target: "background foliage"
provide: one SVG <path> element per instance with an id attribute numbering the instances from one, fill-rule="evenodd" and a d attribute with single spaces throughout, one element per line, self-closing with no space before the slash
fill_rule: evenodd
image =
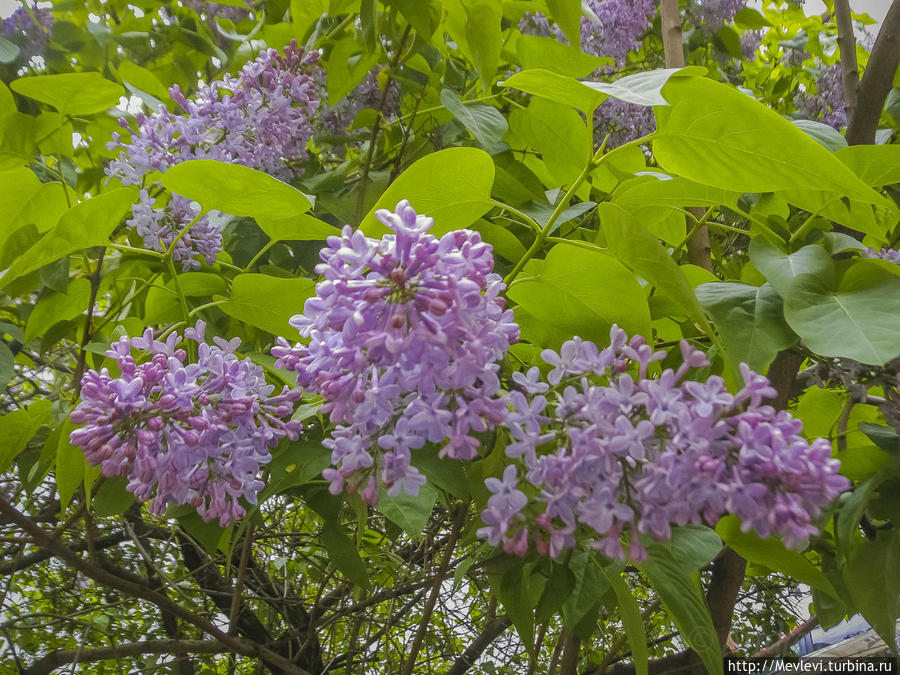
<path id="1" fill-rule="evenodd" d="M 722 667 L 717 659 L 729 633 L 739 653 L 752 654 L 798 624 L 807 604 L 823 627 L 859 612 L 891 643 L 900 595 L 897 345 L 900 341 L 900 269 L 897 265 L 900 97 L 896 51 L 900 14 L 895 2 L 876 41 L 865 15 L 851 15 L 858 42 L 837 31 L 842 4 L 810 17 L 796 3 L 766 0 L 761 10 L 682 0 L 676 26 L 683 37 L 685 64 L 665 60 L 663 20 L 654 3 L 633 27 L 633 43 L 616 47 L 608 33 L 581 40 L 580 22 L 605 4 L 571 0 L 244 0 L 163 2 L 57 0 L 21 9 L 32 21 L 27 30 L 5 23 L 0 45 L 0 297 L 3 507 L 0 669 L 38 674 L 80 660 L 90 672 L 290 672 L 593 673 Z M 404 199 L 436 221 L 434 234 L 471 227 L 491 243 L 524 339 L 510 351 L 509 370 L 540 364 L 539 353 L 575 335 L 605 344 L 612 323 L 664 347 L 684 338 L 708 351 L 714 373 L 735 388 L 741 361 L 768 375 L 809 438 L 828 437 L 853 487 L 821 519 L 822 531 L 802 553 L 742 531 L 731 515 L 708 527 L 680 528 L 641 565 L 615 563 L 588 548 L 555 559 L 500 554 L 475 536 L 488 495 L 483 478 L 502 474 L 503 433 L 490 436 L 474 463 L 437 458 L 437 447 L 414 453 L 414 463 L 429 479 L 417 496 L 384 497 L 371 509 L 356 495 L 331 496 L 321 472 L 330 464 L 319 398 L 307 394 L 294 415 L 307 429 L 299 441 L 282 440 L 266 468 L 259 506 L 228 528 L 203 521 L 190 506 L 154 515 L 134 500 L 121 478 L 103 478 L 68 441 L 81 374 L 113 363 L 104 352 L 118 338 L 200 317 L 213 335 L 241 338 L 240 352 L 264 367 L 273 385 L 295 381 L 268 353 L 275 336 L 297 337 L 288 320 L 314 292 L 314 268 L 325 237 L 346 223 L 380 237 L 375 211 Z M 321 53 L 314 73 L 323 103 L 311 120 L 308 156 L 286 183 L 225 163 L 185 163 L 161 176 L 163 187 L 215 211 L 225 250 L 195 269 L 180 270 L 144 250 L 140 237 L 124 226 L 140 193 L 103 172 L 119 149 L 106 145 L 140 110 L 176 109 L 171 84 L 186 94 L 239 69 L 266 47 L 280 49 L 293 40 Z M 847 43 L 863 79 L 847 88 L 840 62 Z"/>

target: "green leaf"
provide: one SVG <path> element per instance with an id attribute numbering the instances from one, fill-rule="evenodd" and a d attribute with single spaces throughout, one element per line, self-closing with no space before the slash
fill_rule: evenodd
<path id="1" fill-rule="evenodd" d="M 631 212 L 652 205 L 660 205 L 678 209 L 695 206 L 715 206 L 722 205 L 736 207 L 741 196 L 739 192 L 717 189 L 678 177 L 663 179 L 653 176 L 642 176 L 623 182 L 613 196 L 612 202 Z"/>
<path id="2" fill-rule="evenodd" d="M 653 144 L 654 155 L 663 168 L 689 179 L 721 189 L 760 193 L 784 189 L 819 190 L 833 192 L 870 203 L 889 206 L 883 197 L 867 186 L 831 153 L 797 127 L 774 111 L 734 88 L 708 79 L 679 77 L 670 79 L 662 91 L 671 107 L 655 107 L 658 128 Z"/>
<path id="3" fill-rule="evenodd" d="M 484 220 L 479 220 L 471 229 L 478 231 L 486 242 L 492 245 L 495 255 L 499 255 L 511 262 L 515 263 L 526 253 L 526 249 L 519 239 L 502 225 Z"/>
<path id="4" fill-rule="evenodd" d="M 86 311 L 90 296 L 91 287 L 90 281 L 85 277 L 72 280 L 65 293 L 54 293 L 44 297 L 37 303 L 29 316 L 25 331 L 25 338 L 26 342 L 45 333 L 52 326 L 61 321 L 68 321 L 80 316 Z"/>
<path id="5" fill-rule="evenodd" d="M 890 647 L 892 652 L 896 655 L 896 623 L 900 614 L 898 603 L 900 596 L 900 541 L 896 530 L 879 530 L 874 541 L 865 540 L 858 544 L 841 570 L 843 579 L 856 607 L 867 621 Z"/>
<path id="6" fill-rule="evenodd" d="M 681 68 L 659 69 L 641 72 L 623 77 L 611 83 L 587 81 L 581 83 L 585 86 L 614 98 L 634 104 L 649 106 L 665 106 L 669 103 L 662 93 L 662 89 L 670 79 L 677 76 L 679 78 L 700 76 L 707 72 L 705 68 L 698 66 L 690 66 Z"/>
<path id="7" fill-rule="evenodd" d="M 35 147 L 35 118 L 29 115 L 12 111 L 5 114 L 0 114 L 0 171 L 20 167 L 34 159 Z"/>
<path id="8" fill-rule="evenodd" d="M 467 18 L 465 25 L 465 32 L 469 50 L 485 94 L 490 91 L 499 64 L 502 41 L 501 27 L 502 11 L 501 4 L 493 0 L 476 0 L 465 3 L 465 10 Z"/>
<path id="9" fill-rule="evenodd" d="M 452 495 L 459 497 L 467 497 L 470 493 L 470 486 L 464 469 L 462 461 L 447 457 L 440 457 L 438 448 L 428 446 L 411 453 L 411 464 L 422 472 L 428 479 L 430 483 Z"/>
<path id="10" fill-rule="evenodd" d="M 369 588 L 368 574 L 356 548 L 339 523 L 326 520 L 322 532 L 321 539 L 330 560 L 352 583 L 363 588 Z"/>
<path id="11" fill-rule="evenodd" d="M 520 63 L 523 69 L 545 69 L 566 76 L 577 78 L 586 77 L 602 67 L 612 65 L 612 59 L 599 57 L 585 53 L 578 48 L 563 43 L 553 38 L 530 35 L 521 35 L 516 42 L 516 48 Z"/>
<path id="12" fill-rule="evenodd" d="M 281 221 L 288 217 L 308 211 L 311 205 L 305 195 L 291 186 L 261 171 L 240 165 L 204 159 L 184 161 L 168 169 L 159 180 L 170 191 L 200 203 L 206 212 L 214 209 L 236 216 L 252 217 L 261 222 L 265 220 Z"/>
<path id="13" fill-rule="evenodd" d="M 74 428 L 74 424 L 68 418 L 64 423 L 60 436 L 57 450 L 55 468 L 56 484 L 62 510 L 65 510 L 72 497 L 83 482 L 87 465 L 84 453 L 81 449 L 70 442 L 69 435 Z"/>
<path id="14" fill-rule="evenodd" d="M 0 281 L 0 288 L 4 287 L 14 280 L 64 256 L 89 247 L 106 245 L 109 236 L 130 210 L 137 191 L 133 186 L 109 191 L 78 204 L 64 213 L 58 223 L 12 264 Z"/>
<path id="15" fill-rule="evenodd" d="M 504 136 L 508 128 L 506 118 L 495 108 L 491 106 L 480 104 L 465 105 L 456 93 L 447 89 L 442 89 L 440 93 L 441 102 L 473 135 L 480 145 L 486 148 L 491 148 Z"/>
<path id="16" fill-rule="evenodd" d="M 530 600 L 530 592 L 529 583 L 531 576 L 526 574 L 526 565 L 517 560 L 503 575 L 497 588 L 497 595 L 525 646 L 530 652 L 533 648 L 534 640 L 533 632 L 534 626 L 533 608 Z"/>
<path id="17" fill-rule="evenodd" d="M 119 98 L 125 94 L 124 87 L 106 79 L 99 72 L 80 72 L 26 77 L 13 81 L 10 86 L 17 93 L 54 107 L 62 114 L 71 116 L 90 115 L 104 111 L 118 104 Z"/>
<path id="18" fill-rule="evenodd" d="M 594 110 L 609 96 L 586 85 L 572 77 L 543 69 L 531 69 L 519 71 L 504 81 L 502 85 L 573 107 L 589 116 L 593 115 Z"/>
<path id="19" fill-rule="evenodd" d="M 563 32 L 568 39 L 570 44 L 577 45 L 581 44 L 581 21 L 582 15 L 581 0 L 547 0 L 547 5 L 550 15 Z"/>
<path id="20" fill-rule="evenodd" d="M 849 168 L 866 184 L 873 187 L 878 187 L 900 182 L 900 145 L 855 145 L 841 148 L 835 152 L 835 156 Z"/>
<path id="21" fill-rule="evenodd" d="M 363 79 L 366 75 L 378 62 L 380 55 L 376 52 L 369 53 L 361 42 L 354 36 L 350 36 L 337 41 L 328 56 L 327 83 L 328 100 L 331 105 L 335 105 L 346 97 Z"/>
<path id="22" fill-rule="evenodd" d="M 182 290 L 187 297 L 195 297 L 210 296 L 216 294 L 221 294 L 225 292 L 227 288 L 226 280 L 218 274 L 201 272 L 186 272 L 178 275 L 178 282 Z M 174 290 L 174 284 L 166 284 Z"/>
<path id="23" fill-rule="evenodd" d="M 837 598 L 835 590 L 823 572 L 799 552 L 787 549 L 781 541 L 775 537 L 761 538 L 753 532 L 743 532 L 739 519 L 732 514 L 721 519 L 716 527 L 716 531 L 723 541 L 740 555 L 750 562 L 762 565 L 774 571 L 784 573 L 790 577 Z"/>
<path id="24" fill-rule="evenodd" d="M 436 222 L 430 232 L 438 236 L 450 231 L 467 227 L 493 207 L 490 196 L 494 175 L 494 164 L 490 156 L 481 149 L 459 147 L 446 149 L 425 156 L 411 165 L 391 184 L 362 221 L 360 228 L 369 236 L 378 236 L 389 231 L 375 218 L 375 211 L 383 208 L 393 211 L 400 200 L 407 199 L 416 212 L 433 218 Z"/>
<path id="25" fill-rule="evenodd" d="M 15 359 L 13 354 L 5 342 L 0 341 L 0 387 L 5 388 L 15 374 Z"/>
<path id="26" fill-rule="evenodd" d="M 650 542 L 646 545 L 648 557 L 639 567 L 653 585 L 682 637 L 699 655 L 709 672 L 715 675 L 723 673 L 722 657 L 718 639 L 696 571 L 700 560 L 710 561 L 718 551 L 718 546 L 712 553 L 712 539 L 704 543 L 705 536 L 695 533 L 701 528 L 678 528 L 673 530 L 673 539 L 667 542 Z M 695 531 L 681 532 L 686 529 Z"/>
<path id="27" fill-rule="evenodd" d="M 0 82 L 0 117 L 17 110 L 14 98 L 11 92 L 5 83 Z"/>
<path id="28" fill-rule="evenodd" d="M 553 176 L 559 183 L 570 184 L 584 169 L 590 159 L 591 145 L 591 133 L 578 113 L 570 107 L 540 98 L 534 98 L 526 109 L 518 109 L 511 116 L 510 125 L 519 138 L 527 140 L 528 145 L 538 152 Z"/>
<path id="29" fill-rule="evenodd" d="M 19 47 L 5 38 L 0 37 L 0 63 L 12 63 L 18 56 L 20 51 Z"/>
<path id="30" fill-rule="evenodd" d="M 708 322 L 703 308 L 690 285 L 679 267 L 655 238 L 623 210 L 615 205 L 605 202 L 598 206 L 602 229 L 609 245 L 609 250 L 620 261 L 649 282 L 673 301 L 685 314 L 693 319 L 707 335 L 716 335 Z"/>
<path id="31" fill-rule="evenodd" d="M 329 4 L 328 0 L 291 0 L 290 5 L 292 23 L 295 37 L 300 44 L 306 43 L 306 35 L 310 27 L 314 24 L 324 15 L 328 14 L 329 8 Z"/>
<path id="32" fill-rule="evenodd" d="M 271 219 L 267 217 L 256 217 L 257 222 L 262 230 L 274 241 L 322 241 L 333 235 L 339 235 L 340 231 L 333 226 L 309 214 L 301 213 L 286 219 Z"/>
<path id="33" fill-rule="evenodd" d="M 604 599 L 611 589 L 607 581 L 603 566 L 598 559 L 598 553 L 591 551 L 577 551 L 572 556 L 569 562 L 569 568 L 575 576 L 576 584 L 571 594 L 566 598 L 562 608 L 562 614 L 565 626 L 571 630 L 575 629 Z"/>
<path id="34" fill-rule="evenodd" d="M 0 447 L 0 472 L 5 472 L 13 459 L 20 454 L 42 424 L 49 423 L 52 403 L 46 399 L 42 399 L 25 408 L 12 411 L 0 417 L 0 438 L 4 439 Z"/>
<path id="35" fill-rule="evenodd" d="M 281 493 L 293 487 L 304 484 L 320 475 L 323 470 L 331 464 L 331 452 L 316 441 L 298 440 L 288 444 L 284 451 L 275 454 L 269 466 L 270 476 L 269 484 L 264 490 L 260 499 L 260 504 L 270 496 Z"/>
<path id="36" fill-rule="evenodd" d="M 749 249 L 751 262 L 765 277 L 778 294 L 785 297 L 794 279 L 801 275 L 813 275 L 829 282 L 833 279 L 834 267 L 830 255 L 826 249 L 818 245 L 806 246 L 791 254 L 785 252 L 761 237 L 756 237 L 751 242 Z"/>
<path id="37" fill-rule="evenodd" d="M 395 497 L 390 497 L 385 493 L 380 496 L 376 508 L 380 513 L 400 527 L 415 541 L 422 541 L 425 526 L 430 518 L 437 496 L 437 492 L 427 484 L 419 487 L 418 495 L 412 496 L 402 492 Z"/>
<path id="38" fill-rule="evenodd" d="M 231 317 L 262 329 L 277 336 L 293 335 L 295 331 L 287 322 L 292 316 L 302 313 L 305 299 L 313 295 L 315 286 L 314 282 L 308 279 L 296 278 L 281 278 L 260 274 L 240 274 L 232 280 L 231 296 L 219 308 Z"/>
<path id="39" fill-rule="evenodd" d="M 745 8 L 735 15 L 734 20 L 737 25 L 752 30 L 759 30 L 773 25 L 757 10 L 752 8 Z"/>
<path id="40" fill-rule="evenodd" d="M 428 39 L 433 35 L 438 24 L 440 16 L 440 11 L 435 5 L 433 0 L 388 0 L 390 5 L 396 7 L 403 16 L 422 38 Z"/>
<path id="41" fill-rule="evenodd" d="M 809 120 L 793 120 L 792 123 L 802 130 L 828 150 L 834 152 L 839 149 L 847 147 L 846 139 L 834 128 L 826 124 Z"/>
<path id="42" fill-rule="evenodd" d="M 575 576 L 569 568 L 559 563 L 551 562 L 551 570 L 541 596 L 535 609 L 535 620 L 539 623 L 547 622 L 555 614 L 560 610 L 563 604 L 571 595 L 575 588 L 576 582 Z"/>
<path id="43" fill-rule="evenodd" d="M 649 653 L 645 628 L 640 608 L 630 589 L 619 573 L 604 569 L 605 577 L 616 595 L 619 606 L 623 625 L 632 653 L 632 662 L 637 675 L 648 675 L 649 669 Z"/>
<path id="44" fill-rule="evenodd" d="M 233 525 L 223 529 L 215 519 L 209 522 L 204 521 L 196 512 L 192 511 L 184 515 L 177 517 L 178 524 L 203 547 L 205 551 L 211 555 L 218 550 L 227 548 Z"/>
<path id="45" fill-rule="evenodd" d="M 116 76 L 124 83 L 128 83 L 141 92 L 148 94 L 161 102 L 168 102 L 171 100 L 167 89 L 153 72 L 145 68 L 130 61 L 122 59 L 116 69 Z"/>
<path id="46" fill-rule="evenodd" d="M 121 515 L 136 501 L 134 495 L 126 489 L 128 480 L 121 476 L 112 476 L 104 480 L 91 502 L 91 510 L 94 515 L 104 517 Z"/>
<path id="47" fill-rule="evenodd" d="M 736 361 L 746 363 L 757 372 L 765 372 L 779 351 L 790 347 L 797 341 L 797 337 L 784 321 L 781 298 L 768 283 L 758 287 L 740 283 L 726 283 L 716 282 L 699 285 L 695 290 L 696 295 L 712 319 L 728 350 L 730 357 Z"/>
<path id="48" fill-rule="evenodd" d="M 851 266 L 837 285 L 822 277 L 805 274 L 795 278 L 784 297 L 784 315 L 790 327 L 801 336 L 811 350 L 819 355 L 850 358 L 866 364 L 881 365 L 897 357 L 900 340 L 900 278 L 866 260 L 858 260 Z"/>
<path id="49" fill-rule="evenodd" d="M 564 244 L 558 244 L 549 251 L 540 276 L 520 277 L 510 286 L 507 295 L 532 315 L 567 333 L 606 344 L 610 327 L 614 322 L 631 334 L 650 335 L 650 314 L 645 292 L 631 272 L 615 258 L 606 254 Z"/>

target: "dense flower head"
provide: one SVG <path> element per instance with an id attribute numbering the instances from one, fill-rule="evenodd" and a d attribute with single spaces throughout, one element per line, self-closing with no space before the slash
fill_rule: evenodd
<path id="1" fill-rule="evenodd" d="M 376 212 L 377 219 L 393 231 L 376 240 L 346 226 L 340 235 L 329 238 L 316 271 L 324 277 L 316 286 L 316 295 L 306 301 L 303 314 L 293 317 L 291 323 L 309 343 L 292 346 L 281 337 L 272 352 L 280 365 L 299 372 L 298 384 L 323 396 L 322 409 L 337 426 L 325 443 L 332 451 L 333 468 L 324 471 L 334 493 L 359 490 L 368 503 L 377 501 L 379 483 L 393 496 L 402 491 L 414 495 L 425 479 L 411 463 L 411 452 L 429 443 L 442 444 L 441 454 L 460 459 L 474 458 L 480 443 L 473 433 L 489 430 L 502 421 L 506 404 L 499 397 L 498 361 L 518 337 L 518 329 L 500 294 L 505 287 L 493 268 L 492 248 L 475 231 L 454 230 L 438 238 L 428 233 L 434 220 L 416 213 L 405 199 L 391 212 L 383 209 Z"/>
<path id="2" fill-rule="evenodd" d="M 652 133 L 656 129 L 655 120 L 651 107 L 632 103 L 613 98 L 609 98 L 596 109 L 594 117 L 594 127 L 598 138 L 603 139 L 608 135 L 607 148 L 614 148 Z"/>
<path id="3" fill-rule="evenodd" d="M 0 24 L 0 35 L 20 48 L 19 59 L 26 62 L 35 56 L 43 55 L 49 39 L 54 20 L 51 11 L 34 5 L 30 8 L 19 7 Z"/>
<path id="4" fill-rule="evenodd" d="M 794 103 L 797 108 L 810 119 L 822 122 L 839 130 L 843 129 L 847 124 L 846 106 L 843 91 L 842 76 L 840 62 L 829 67 L 823 69 L 816 79 L 815 92 L 805 91 L 795 94 Z"/>
<path id="5" fill-rule="evenodd" d="M 146 190 L 141 189 L 139 202 L 132 207 L 132 217 L 126 221 L 126 225 L 133 228 L 142 238 L 147 249 L 163 252 L 172 244 L 179 232 L 187 226 L 197 216 L 189 200 L 179 195 L 173 195 L 167 204 L 161 208 L 154 208 L 156 201 Z M 201 266 L 194 256 L 200 254 L 208 265 L 215 262 L 217 252 L 221 250 L 221 232 L 210 223 L 207 216 L 202 216 L 175 244 L 172 259 L 176 262 L 181 262 L 184 271 Z"/>
<path id="6" fill-rule="evenodd" d="M 193 159 L 213 159 L 255 168 L 285 180 L 301 174 L 299 163 L 307 158 L 306 144 L 312 134 L 310 118 L 319 106 L 316 87 L 310 72 L 318 57 L 318 52 L 305 52 L 293 42 L 281 54 L 273 49 L 261 52 L 259 57 L 245 64 L 238 76 L 225 75 L 222 80 L 202 85 L 192 99 L 186 98 L 176 84 L 169 89 L 171 96 L 185 114 L 172 113 L 162 106 L 153 114 L 137 114 L 138 129 L 127 144 L 115 133 L 109 149 L 120 149 L 119 156 L 107 165 L 106 174 L 121 179 L 124 184 L 143 185 L 148 174 L 155 171 L 163 171 L 183 161 Z M 148 248 L 158 250 L 170 243 L 178 232 L 193 218 L 186 199 L 174 195 L 166 210 L 154 209 L 154 201 L 143 191 L 129 223 L 138 230 Z M 199 254 L 210 264 L 221 247 L 221 234 L 204 218 L 193 226 L 188 236 L 179 242 L 176 254 L 186 268 L 197 265 L 193 258 Z"/>
<path id="7" fill-rule="evenodd" d="M 120 149 L 119 157 L 108 165 L 107 173 L 122 180 L 126 184 L 140 184 L 147 173 L 166 169 L 187 159 L 211 159 L 249 166 L 283 179 L 289 179 L 302 173 L 298 164 L 307 158 L 306 144 L 311 135 L 310 118 L 318 107 L 315 84 L 309 72 L 319 55 L 316 51 L 306 52 L 293 41 L 281 54 L 274 49 L 262 51 L 259 57 L 245 64 L 237 76 L 225 75 L 223 79 L 201 85 L 192 99 L 186 98 L 176 84 L 168 92 L 185 114 L 173 114 L 163 106 L 155 113 L 148 115 L 141 113 L 135 117 L 139 128 L 128 143 L 122 142 L 116 133 L 109 149 Z M 127 128 L 124 118 L 120 123 Z"/>
<path id="8" fill-rule="evenodd" d="M 800 434 L 802 424 L 785 411 L 776 411 L 762 401 L 777 394 L 766 379 L 742 365 L 744 388 L 731 395 L 719 376 L 697 381 L 687 378 L 690 369 L 709 365 L 704 354 L 682 341 L 682 366 L 650 376 L 667 352 L 655 351 L 638 336 L 628 340 L 624 331 L 613 326 L 610 346 L 600 351 L 594 343 L 575 339 L 563 344 L 559 353 L 545 349 L 542 357 L 552 369 L 543 377 L 537 367 L 513 377 L 505 423 L 512 439 L 505 453 L 515 461 L 506 468 L 503 478 L 486 481 L 491 494 L 478 535 L 514 554 L 526 554 L 531 541 L 539 552 L 554 556 L 575 544 L 578 533 L 589 537 L 594 547 L 610 557 L 640 561 L 647 555 L 638 535 L 664 540 L 670 538 L 672 525 L 714 523 L 727 512 L 741 519 L 743 531 L 754 530 L 761 536 L 780 535 L 788 546 L 798 545 L 817 532 L 813 522 L 823 508 L 851 483 L 837 472 L 840 463 L 832 458 L 830 443 L 820 438 L 809 444 Z M 628 538 L 627 555 L 621 541 Z"/>
<path id="9" fill-rule="evenodd" d="M 272 395 L 274 387 L 266 383 L 262 368 L 234 354 L 241 340 L 226 341 L 216 336 L 210 345 L 204 338 L 205 325 L 202 321 L 185 331 L 185 338 L 197 343 L 197 362 L 188 362 L 186 350 L 178 348 L 182 337 L 172 332 L 165 341 L 156 340 L 149 328 L 140 338 L 121 337 L 106 353 L 117 361 L 121 375 L 113 377 L 107 369 L 89 371 L 82 377 L 81 401 L 71 415 L 73 423 L 84 425 L 70 433 L 70 441 L 84 451 L 89 465 L 100 465 L 104 476 L 125 476 L 130 489 L 140 501 L 152 499 L 151 510 L 161 515 L 169 503 L 193 505 L 206 521 L 217 520 L 223 527 L 245 514 L 240 498 L 254 505 L 262 483 L 257 476 L 261 466 L 271 461 L 269 450 L 282 438 L 296 439 L 301 423 L 289 420 L 301 392 L 285 388 L 279 395 Z M 149 353 L 149 360 L 138 363 L 134 349 Z"/>

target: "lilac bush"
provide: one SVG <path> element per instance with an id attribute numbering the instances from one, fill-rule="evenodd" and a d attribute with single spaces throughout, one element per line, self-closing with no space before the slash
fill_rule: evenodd
<path id="1" fill-rule="evenodd" d="M 741 519 L 743 531 L 754 530 L 761 536 L 780 535 L 787 546 L 799 546 L 818 531 L 812 521 L 850 482 L 838 473 L 839 462 L 831 458 L 831 444 L 822 438 L 809 443 L 801 436 L 802 422 L 762 402 L 776 395 L 768 380 L 741 364 L 745 387 L 731 395 L 717 375 L 700 382 L 686 377 L 691 369 L 709 365 L 704 354 L 681 341 L 682 366 L 651 375 L 668 353 L 654 350 L 640 337 L 630 339 L 614 325 L 609 348 L 599 350 L 595 344 L 577 338 L 564 343 L 559 353 L 546 349 L 542 355 L 551 370 L 543 377 L 537 367 L 514 376 L 504 422 L 512 438 L 505 453 L 515 461 L 505 469 L 503 480 L 487 480 L 491 495 L 478 535 L 512 553 L 525 554 L 532 543 L 539 553 L 555 556 L 574 545 L 580 533 L 608 557 L 640 561 L 647 555 L 638 535 L 668 540 L 672 525 L 713 523 L 730 512 Z M 629 541 L 627 555 L 621 540 L 626 534 Z"/>
<path id="2" fill-rule="evenodd" d="M 503 420 L 505 404 L 500 398 L 499 361 L 518 337 L 518 329 L 499 294 L 506 288 L 493 270 L 492 248 L 475 231 L 455 230 L 438 238 L 428 233 L 434 220 L 416 213 L 404 199 L 393 213 L 383 209 L 376 212 L 377 219 L 393 231 L 376 240 L 346 226 L 340 235 L 329 238 L 316 271 L 325 277 L 316 287 L 316 295 L 306 301 L 303 314 L 292 317 L 291 323 L 308 342 L 291 346 L 283 337 L 272 350 L 278 365 L 297 371 L 299 385 L 324 397 L 322 408 L 337 426 L 324 443 L 332 452 L 333 467 L 324 472 L 333 493 L 358 490 L 370 505 L 377 501 L 379 483 L 394 497 L 402 491 L 414 495 L 426 479 L 411 463 L 411 452 L 429 443 L 442 444 L 440 455 L 461 459 L 475 458 L 481 441 L 473 434 L 493 428 Z"/>
<path id="3" fill-rule="evenodd" d="M 185 113 L 176 115 L 163 106 L 153 114 L 137 114 L 138 129 L 126 144 L 116 132 L 107 147 L 121 151 L 106 169 L 106 173 L 127 185 L 143 185 L 151 172 L 163 171 L 180 162 L 191 159 L 211 159 L 238 164 L 264 171 L 283 180 L 288 180 L 301 174 L 300 164 L 308 157 L 306 145 L 312 134 L 310 119 L 318 108 L 316 86 L 310 72 L 318 57 L 318 52 L 306 52 L 293 41 L 281 54 L 272 49 L 261 52 L 258 58 L 245 64 L 238 76 L 225 75 L 222 79 L 201 86 L 192 99 L 186 98 L 176 84 L 169 89 L 172 98 Z M 144 239 L 145 247 L 160 251 L 194 217 L 187 201 L 175 195 L 164 210 L 154 209 L 154 199 L 142 191 L 141 200 L 135 207 L 130 223 Z M 221 234 L 204 219 L 191 227 L 190 236 L 179 241 L 176 255 L 186 268 L 198 265 L 194 257 L 199 254 L 210 264 L 221 247 Z M 127 121 L 120 119 L 122 126 L 127 128 Z"/>
<path id="4" fill-rule="evenodd" d="M 204 321 L 185 331 L 185 339 L 197 343 L 197 362 L 189 363 L 185 349 L 177 348 L 182 338 L 173 331 L 164 342 L 154 339 L 151 328 L 140 337 L 123 337 L 105 353 L 116 361 L 121 375 L 113 377 L 107 369 L 86 371 L 82 379 L 81 400 L 70 419 L 81 426 L 70 434 L 70 441 L 84 451 L 88 464 L 101 466 L 103 476 L 126 476 L 129 490 L 141 501 L 151 500 L 150 511 L 161 515 L 169 503 L 193 505 L 205 521 L 217 520 L 222 527 L 245 514 L 240 498 L 253 505 L 263 484 L 258 475 L 260 468 L 271 460 L 269 450 L 283 438 L 297 439 L 301 423 L 289 420 L 301 392 L 287 389 L 273 396 L 274 387 L 266 383 L 262 368 L 234 354 L 241 341 L 237 338 L 228 341 L 215 337 L 212 344 L 206 343 Z M 135 349 L 149 353 L 149 360 L 138 363 Z"/>

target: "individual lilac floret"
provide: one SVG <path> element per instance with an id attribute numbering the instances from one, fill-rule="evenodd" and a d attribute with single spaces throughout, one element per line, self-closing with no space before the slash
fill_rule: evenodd
<path id="1" fill-rule="evenodd" d="M 263 485 L 258 476 L 260 468 L 271 460 L 269 450 L 283 438 L 297 439 L 300 422 L 289 421 L 301 392 L 287 388 L 273 397 L 274 387 L 266 383 L 262 368 L 233 354 L 240 340 L 225 341 L 217 336 L 210 345 L 204 339 L 204 322 L 185 331 L 185 338 L 197 342 L 197 363 L 188 363 L 185 350 L 177 348 L 182 338 L 173 332 L 165 342 L 155 340 L 149 328 L 142 337 L 123 337 L 106 352 L 117 361 L 121 376 L 113 378 L 107 369 L 89 371 L 82 377 L 81 402 L 71 414 L 73 423 L 84 425 L 70 433 L 70 441 L 84 450 L 89 465 L 100 465 L 104 476 L 125 476 L 130 489 L 140 501 L 151 500 L 150 511 L 162 515 L 168 503 L 193 505 L 205 521 L 217 520 L 223 527 L 245 514 L 240 498 L 253 505 Z M 150 359 L 139 364 L 132 350 L 148 352 Z"/>
<path id="2" fill-rule="evenodd" d="M 505 421 L 511 437 L 505 453 L 514 460 L 501 480 L 489 479 L 486 485 L 493 494 L 482 516 L 486 525 L 477 534 L 510 553 L 525 554 L 531 541 L 539 553 L 553 556 L 574 545 L 579 532 L 591 539 L 593 546 L 609 557 L 641 561 L 646 555 L 640 535 L 663 541 L 671 536 L 671 525 L 712 524 L 728 512 L 740 518 L 744 532 L 753 529 L 761 536 L 780 535 L 787 546 L 799 545 L 818 532 L 813 522 L 823 508 L 851 483 L 838 473 L 839 462 L 831 457 L 831 445 L 821 438 L 809 443 L 800 435 L 802 424 L 787 413 L 763 404 L 777 394 L 766 378 L 741 365 L 745 387 L 731 395 L 719 376 L 699 381 L 687 379 L 688 370 L 709 365 L 704 354 L 681 341 L 682 366 L 652 374 L 666 354 L 613 326 L 610 346 L 600 351 L 593 343 L 575 339 L 564 343 L 559 353 L 547 349 L 541 354 L 551 368 L 542 387 L 534 371 L 513 378 Z"/>
<path id="3" fill-rule="evenodd" d="M 797 94 L 794 99 L 795 106 L 810 119 L 822 122 L 839 130 L 847 126 L 846 106 L 844 97 L 840 62 L 823 70 L 816 80 L 815 92 L 804 91 Z"/>
<path id="4" fill-rule="evenodd" d="M 30 10 L 23 7 L 18 8 L 0 24 L 0 35 L 20 48 L 19 59 L 27 63 L 33 56 L 42 56 L 46 48 L 54 21 L 51 11 L 32 5 Z"/>
<path id="5" fill-rule="evenodd" d="M 303 314 L 292 317 L 291 324 L 310 342 L 292 346 L 281 337 L 273 351 L 279 365 L 299 372 L 298 384 L 323 396 L 322 408 L 338 426 L 324 444 L 331 449 L 334 468 L 324 471 L 333 492 L 362 490 L 363 499 L 372 504 L 378 499 L 376 483 L 385 487 L 390 495 L 415 494 L 425 479 L 411 464 L 411 453 L 429 443 L 442 445 L 441 455 L 462 459 L 473 459 L 481 443 L 473 433 L 490 430 L 503 420 L 505 405 L 499 395 L 498 362 L 518 336 L 518 329 L 499 294 L 506 288 L 493 270 L 492 248 L 475 231 L 453 230 L 439 239 L 428 233 L 434 220 L 416 213 L 404 199 L 394 211 L 378 210 L 375 216 L 394 232 L 376 240 L 346 226 L 340 236 L 329 237 L 316 270 L 325 277 L 316 286 L 316 296 L 306 300 Z"/>
<path id="6" fill-rule="evenodd" d="M 189 199 L 174 194 L 164 208 L 154 208 L 156 200 L 145 190 L 141 190 L 139 202 L 132 207 L 132 217 L 126 221 L 126 225 L 133 227 L 142 238 L 147 249 L 163 252 L 170 246 L 180 231 L 190 223 L 197 215 Z M 209 223 L 208 217 L 202 216 L 175 245 L 172 258 L 176 262 L 181 262 L 184 271 L 200 267 L 200 263 L 194 258 L 199 254 L 209 266 L 215 261 L 216 255 L 221 249 L 221 232 Z"/>
<path id="7" fill-rule="evenodd" d="M 306 52 L 293 42 L 280 54 L 274 49 L 261 52 L 259 57 L 245 64 L 237 77 L 226 75 L 222 79 L 201 86 L 192 99 L 186 98 L 176 84 L 169 89 L 171 97 L 185 113 L 173 114 L 163 106 L 151 115 L 137 114 L 138 129 L 127 144 L 115 134 L 109 148 L 122 150 L 107 168 L 107 174 L 119 178 L 125 184 L 140 184 L 147 173 L 161 171 L 187 159 L 213 159 L 256 168 L 282 179 L 289 179 L 303 173 L 298 164 L 307 158 L 306 144 L 311 135 L 310 119 L 319 103 L 310 69 L 319 56 L 316 51 Z M 119 122 L 127 128 L 124 118 Z"/>

